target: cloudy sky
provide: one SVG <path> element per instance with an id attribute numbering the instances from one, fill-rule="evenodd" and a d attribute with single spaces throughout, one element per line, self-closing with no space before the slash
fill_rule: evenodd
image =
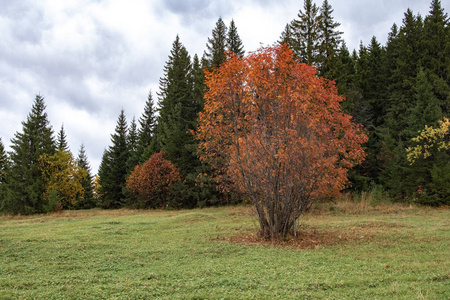
<path id="1" fill-rule="evenodd" d="M 76 155 L 80 146 L 84 142 L 94 174 L 96 173 L 103 151 L 110 144 L 110 137 L 121 109 L 125 110 L 128 120 L 141 117 L 148 93 L 152 89 L 155 101 L 159 78 L 163 75 L 163 67 L 177 33 L 192 57 L 196 53 L 201 56 L 217 20 L 221 16 L 227 26 L 233 17 L 246 51 L 256 50 L 260 45 L 271 45 L 278 39 L 286 24 L 292 20 L 303 6 L 303 0 L 89 0 L 0 0 L 0 136 L 8 151 L 15 132 L 22 131 L 21 122 L 25 120 L 31 108 L 36 94 L 44 95 L 48 114 L 55 133 L 64 125 L 71 151 Z M 427 15 L 432 0 L 328 0 L 334 10 L 334 19 L 341 24 L 340 29 L 350 50 L 357 48 L 361 40 L 366 45 L 374 34 L 383 45 L 393 23 L 401 24 L 404 12 L 409 8 L 416 14 Z M 446 13 L 450 11 L 450 0 L 441 0 Z"/>

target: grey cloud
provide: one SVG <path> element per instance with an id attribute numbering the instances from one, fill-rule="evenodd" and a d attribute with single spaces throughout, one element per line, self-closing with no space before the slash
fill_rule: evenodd
<path id="1" fill-rule="evenodd" d="M 163 2 L 162 10 L 166 9 L 180 17 L 183 25 L 193 26 L 200 31 L 210 31 L 213 29 L 205 28 L 205 21 L 213 19 L 216 20 L 220 17 L 225 18 L 234 13 L 235 9 L 232 1 L 220 1 L 200 0 L 196 1 L 174 0 L 168 0 Z"/>

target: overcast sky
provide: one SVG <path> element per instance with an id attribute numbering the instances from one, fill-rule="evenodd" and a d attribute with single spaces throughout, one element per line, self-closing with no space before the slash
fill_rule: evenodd
<path id="1" fill-rule="evenodd" d="M 221 16 L 228 27 L 233 17 L 246 51 L 253 51 L 262 45 L 270 45 L 277 41 L 286 24 L 296 17 L 299 10 L 303 8 L 303 0 L 96 0 L 0 0 L 0 136 L 6 148 L 10 150 L 10 140 L 18 130 L 22 132 L 22 123 L 30 112 L 36 93 L 45 97 L 47 112 L 55 133 L 64 125 L 70 148 L 76 157 L 81 143 L 85 144 L 92 171 L 96 173 L 104 149 L 111 144 L 110 137 L 114 130 L 121 108 L 125 110 L 128 121 L 141 116 L 148 93 L 152 89 L 155 101 L 159 78 L 163 75 L 163 68 L 177 33 L 192 57 L 196 53 L 201 57 L 217 20 Z M 409 8 L 416 14 L 427 15 L 432 0 L 328 0 L 333 8 L 335 21 L 341 23 L 340 29 L 350 50 L 358 47 L 360 41 L 367 45 L 374 34 L 383 45 L 393 23 L 401 24 L 404 12 Z M 441 0 L 446 13 L 450 11 L 450 0 Z M 322 1 L 316 0 L 316 4 L 320 6 Z"/>

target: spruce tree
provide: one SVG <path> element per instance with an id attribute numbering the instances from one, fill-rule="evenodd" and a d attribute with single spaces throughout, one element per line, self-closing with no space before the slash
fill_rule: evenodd
<path id="1" fill-rule="evenodd" d="M 69 148 L 67 141 L 67 139 L 64 128 L 64 125 L 62 125 L 60 131 L 58 132 L 57 139 L 57 150 L 60 151 L 70 151 Z"/>
<path id="2" fill-rule="evenodd" d="M 430 126 L 437 127 L 438 121 L 442 118 L 442 113 L 439 101 L 433 92 L 432 86 L 428 80 L 425 72 L 421 69 L 417 76 L 415 87 L 414 101 L 411 106 L 408 112 L 408 127 L 404 129 L 404 134 L 407 139 L 404 146 L 408 147 L 413 146 L 412 138 L 417 136 L 419 131 L 424 129 L 425 125 Z M 432 190 L 435 190 L 436 180 L 432 175 L 432 169 L 436 172 L 445 174 L 448 167 L 448 155 L 438 154 L 429 159 L 418 160 L 417 162 L 411 165 L 406 160 L 399 163 L 400 168 L 404 170 L 405 178 L 401 191 L 397 188 L 394 190 L 402 192 L 411 197 L 417 190 L 419 186 L 428 194 L 433 194 Z M 429 199 L 425 201 L 421 199 L 422 202 L 430 201 Z M 450 197 L 448 193 L 445 197 Z"/>
<path id="3" fill-rule="evenodd" d="M 240 38 L 236 28 L 234 20 L 232 19 L 229 26 L 227 38 L 226 43 L 226 49 L 227 51 L 231 51 L 237 55 L 241 57 L 243 57 L 245 52 L 244 49 L 243 44 Z"/>
<path id="4" fill-rule="evenodd" d="M 430 10 L 424 21 L 424 54 L 422 62 L 422 66 L 428 75 L 430 82 L 433 87 L 433 91 L 439 100 L 445 114 L 450 114 L 450 30 L 449 26 L 450 22 L 448 16 L 444 11 L 439 0 L 433 0 L 431 4 Z"/>
<path id="5" fill-rule="evenodd" d="M 129 131 L 127 137 L 127 142 L 129 154 L 129 157 L 127 161 L 127 166 L 128 174 L 133 170 L 135 166 L 139 164 L 140 157 L 139 153 L 138 138 L 138 132 L 135 117 L 133 117 L 129 127 Z"/>
<path id="6" fill-rule="evenodd" d="M 0 211 L 4 210 L 2 209 L 4 201 L 6 195 L 6 191 L 8 168 L 9 164 L 8 161 L 8 157 L 5 151 L 5 149 L 1 137 L 0 140 Z"/>
<path id="7" fill-rule="evenodd" d="M 355 67 L 355 82 L 360 93 L 360 96 L 358 100 L 359 111 L 357 112 L 360 114 L 358 117 L 362 125 L 366 128 L 370 127 L 373 114 L 369 104 L 365 96 L 365 92 L 369 90 L 369 53 L 367 48 L 361 41 L 358 53 L 356 56 Z"/>
<path id="8" fill-rule="evenodd" d="M 1 137 L 0 140 L 0 184 L 4 184 L 5 182 L 8 163 L 8 159 Z"/>
<path id="9" fill-rule="evenodd" d="M 193 82 L 192 78 L 190 58 L 186 49 L 177 36 L 165 67 L 165 72 L 164 76 L 160 81 L 160 89 L 159 98 L 160 102 L 158 125 L 157 125 L 160 148 L 179 169 L 182 176 L 192 171 L 192 165 L 197 163 L 197 159 L 191 149 L 187 149 L 186 146 L 192 143 L 192 137 L 188 130 L 194 130 L 196 120 L 198 115 L 199 107 L 193 96 Z"/>
<path id="10" fill-rule="evenodd" d="M 99 170 L 99 179 L 101 199 L 101 205 L 105 208 L 119 208 L 123 206 L 125 202 L 125 193 L 126 177 L 128 172 L 127 163 L 129 156 L 129 151 L 127 143 L 127 137 L 128 129 L 124 110 L 122 109 L 118 119 L 115 131 L 111 136 L 112 145 L 104 152 Z"/>
<path id="11" fill-rule="evenodd" d="M 199 164 L 196 152 L 198 147 L 192 136 L 192 132 L 196 127 L 196 123 L 199 111 L 202 109 L 203 101 L 203 78 L 198 60 L 194 61 L 195 65 L 191 66 L 190 58 L 187 51 L 177 36 L 165 67 L 164 77 L 160 81 L 159 106 L 159 114 L 156 132 L 160 151 L 165 152 L 170 161 L 177 167 L 183 180 L 186 182 L 183 188 L 178 185 L 180 193 L 177 196 L 184 205 L 192 206 L 193 200 L 191 192 L 195 185 L 191 177 L 196 177 Z"/>
<path id="12" fill-rule="evenodd" d="M 298 19 L 294 19 L 291 24 L 291 29 L 293 37 L 291 45 L 294 52 L 301 62 L 304 62 L 310 64 L 316 64 L 319 53 L 320 45 L 319 8 L 311 0 L 304 0 L 304 11 L 299 10 Z"/>
<path id="13" fill-rule="evenodd" d="M 114 185 L 111 174 L 112 165 L 111 167 L 112 161 L 111 156 L 109 152 L 109 147 L 103 151 L 102 158 L 99 166 L 97 182 L 98 188 L 97 190 L 98 194 L 99 205 L 103 206 L 104 199 L 109 197 L 110 193 L 108 189 L 113 183 Z"/>
<path id="14" fill-rule="evenodd" d="M 405 130 L 409 139 L 416 136 L 420 130 L 424 129 L 425 125 L 437 127 L 439 121 L 442 117 L 442 112 L 437 98 L 433 92 L 432 86 L 427 78 L 426 73 L 421 69 L 417 76 L 415 87 L 414 101 L 409 110 L 408 122 L 408 126 Z"/>
<path id="15" fill-rule="evenodd" d="M 337 29 L 340 25 L 340 23 L 334 21 L 332 14 L 334 11 L 328 1 L 329 0 L 325 0 L 320 8 L 319 25 L 319 38 L 320 40 L 318 56 L 317 60 L 319 75 L 323 76 L 329 79 L 335 79 L 335 72 L 339 48 L 342 41 L 342 36 L 343 32 L 338 31 Z"/>
<path id="16" fill-rule="evenodd" d="M 212 37 L 207 39 L 209 40 L 206 45 L 207 49 L 204 55 L 208 63 L 208 69 L 218 68 L 226 59 L 226 54 L 225 54 L 227 43 L 227 27 L 220 16 L 215 27 L 212 31 Z"/>
<path id="17" fill-rule="evenodd" d="M 191 72 L 191 76 L 193 83 L 193 106 L 196 107 L 196 111 L 197 113 L 203 110 L 204 100 L 203 99 L 206 87 L 204 70 L 199 60 L 197 55 L 195 54 L 193 59 Z"/>
<path id="18" fill-rule="evenodd" d="M 143 114 L 139 120 L 138 141 L 138 145 L 139 163 L 141 164 L 148 160 L 154 152 L 153 146 L 154 147 L 156 143 L 155 133 L 156 119 L 155 112 L 153 106 L 153 98 L 151 90 L 148 95 Z"/>
<path id="19" fill-rule="evenodd" d="M 287 23 L 283 32 L 282 32 L 279 41 L 278 39 L 278 43 L 283 44 L 285 43 L 289 45 L 292 45 L 293 41 L 293 36 L 292 27 L 290 23 L 288 23 L 288 25 Z M 292 49 L 292 46 L 291 47 Z"/>
<path id="20" fill-rule="evenodd" d="M 394 53 L 396 59 L 393 65 L 387 67 L 393 69 L 389 72 L 391 77 L 388 80 L 387 91 L 389 95 L 386 118 L 386 125 L 395 140 L 401 139 L 403 141 L 408 140 L 404 134 L 404 130 L 408 125 L 408 117 L 407 113 L 414 98 L 414 90 L 416 78 L 420 68 L 420 62 L 423 56 L 423 23 L 420 16 L 416 16 L 408 9 L 403 20 L 403 23 L 396 38 L 395 44 Z M 387 55 L 393 55 L 388 53 Z"/>
<path id="21" fill-rule="evenodd" d="M 367 69 L 365 89 L 363 94 L 371 110 L 372 119 L 370 124 L 377 127 L 383 124 L 386 112 L 386 108 L 388 104 L 387 100 L 386 87 L 387 82 L 384 67 L 385 51 L 378 42 L 375 36 L 373 36 L 367 50 Z"/>
<path id="22" fill-rule="evenodd" d="M 17 132 L 12 140 L 12 151 L 10 154 L 11 166 L 8 178 L 8 190 L 3 205 L 3 210 L 8 213 L 17 214 L 30 214 L 44 211 L 45 204 L 43 195 L 45 191 L 42 175 L 39 166 L 39 157 L 44 154 L 51 155 L 55 153 L 56 148 L 52 130 L 45 109 L 46 107 L 42 96 L 36 95 L 34 103 L 26 121 L 22 122 L 23 132 Z"/>
<path id="23" fill-rule="evenodd" d="M 380 169 L 378 178 L 380 183 L 389 190 L 392 196 L 398 199 L 403 199 L 411 195 L 412 186 L 405 181 L 411 176 L 411 169 L 406 159 L 406 148 L 410 142 L 411 137 L 411 109 L 416 106 L 415 91 L 417 76 L 424 53 L 423 34 L 423 21 L 420 15 L 415 16 L 409 8 L 404 15 L 403 22 L 395 35 L 395 26 L 388 38 L 388 44 L 386 48 L 386 68 L 387 104 L 385 110 L 384 124 L 378 129 L 380 140 L 378 157 Z"/>
<path id="24" fill-rule="evenodd" d="M 87 174 L 85 178 L 82 179 L 81 184 L 83 188 L 84 192 L 83 193 L 83 198 L 79 197 L 76 202 L 76 208 L 87 209 L 95 207 L 96 205 L 94 197 L 93 184 L 93 178 L 90 165 L 88 159 L 85 148 L 84 144 L 81 144 L 79 151 L 78 157 L 76 162 L 79 167 L 86 171 Z"/>
<path id="25" fill-rule="evenodd" d="M 335 75 L 336 85 L 338 89 L 340 94 L 348 96 L 351 89 L 354 84 L 355 76 L 355 62 L 351 56 L 349 51 L 345 42 L 343 42 L 338 53 L 337 62 L 335 68 Z"/>
<path id="26" fill-rule="evenodd" d="M 360 124 L 368 124 L 369 108 L 363 101 L 361 90 L 359 89 L 357 80 L 359 80 L 356 71 L 356 63 L 358 60 L 357 54 L 351 55 L 344 41 L 339 51 L 335 68 L 335 75 L 336 85 L 340 94 L 346 96 L 346 101 L 341 103 L 341 107 L 348 113 L 353 116 L 355 123 Z"/>

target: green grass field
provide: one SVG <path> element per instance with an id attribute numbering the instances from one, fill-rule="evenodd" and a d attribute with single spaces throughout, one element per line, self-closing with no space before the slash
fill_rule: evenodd
<path id="1" fill-rule="evenodd" d="M 379 209 L 350 210 L 346 208 L 328 206 L 325 211 L 306 214 L 301 221 L 301 240 L 275 244 L 259 241 L 255 235 L 257 224 L 250 207 L 233 207 L 172 211 L 96 210 L 27 217 L 0 217 L 0 299 L 249 299 L 450 299 L 450 210 L 443 209 L 395 207 Z"/>

